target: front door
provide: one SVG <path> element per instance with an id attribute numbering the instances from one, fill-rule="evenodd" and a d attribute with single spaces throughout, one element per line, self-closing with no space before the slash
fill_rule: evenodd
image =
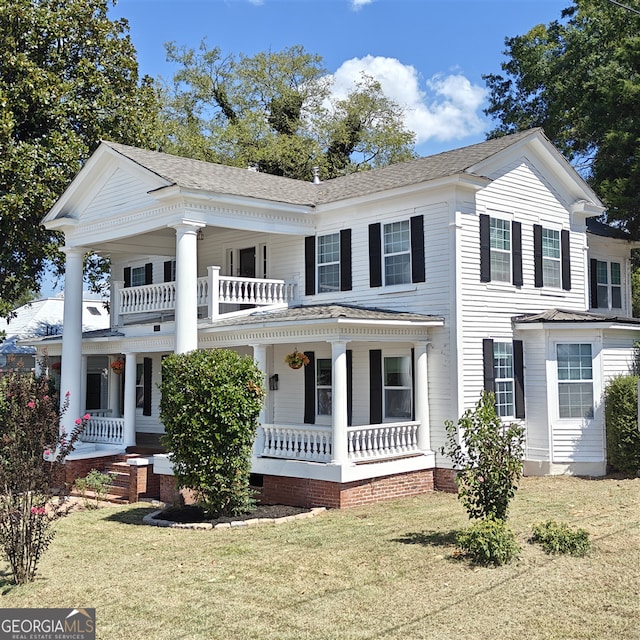
<path id="1" fill-rule="evenodd" d="M 254 247 L 244 248 L 239 250 L 239 276 L 241 277 L 256 278 L 256 248 Z"/>

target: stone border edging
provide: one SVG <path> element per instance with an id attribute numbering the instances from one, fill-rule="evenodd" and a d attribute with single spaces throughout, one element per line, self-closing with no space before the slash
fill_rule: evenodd
<path id="1" fill-rule="evenodd" d="M 218 529 L 225 529 L 250 526 L 254 526 L 264 524 L 278 524 L 313 517 L 325 511 L 326 507 L 312 508 L 310 511 L 278 518 L 256 518 L 213 524 L 209 522 L 195 523 L 180 523 L 168 520 L 156 519 L 155 516 L 162 513 L 162 509 L 143 516 L 143 524 L 154 526 L 181 529 L 203 530 Z"/>

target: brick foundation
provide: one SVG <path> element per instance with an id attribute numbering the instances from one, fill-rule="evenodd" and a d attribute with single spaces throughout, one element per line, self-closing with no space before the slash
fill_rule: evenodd
<path id="1" fill-rule="evenodd" d="M 166 504 L 179 504 L 183 502 L 186 504 L 193 504 L 195 500 L 192 490 L 187 489 L 177 490 L 175 477 L 171 475 L 159 475 L 159 499 Z"/>
<path id="2" fill-rule="evenodd" d="M 142 499 L 158 499 L 160 495 L 160 482 L 162 477 L 154 473 L 152 465 L 145 465 L 141 466 L 131 465 L 129 471 L 129 494 L 128 498 L 130 503 L 134 503 Z"/>
<path id="3" fill-rule="evenodd" d="M 314 507 L 343 508 L 371 504 L 390 499 L 422 494 L 434 490 L 434 481 L 433 470 L 423 470 L 358 481 L 342 484 L 324 481 L 264 475 L 262 491 L 262 503 L 267 504 L 283 504 L 310 508 Z"/>
<path id="4" fill-rule="evenodd" d="M 66 460 L 64 463 L 64 478 L 65 482 L 69 487 L 74 483 L 77 478 L 83 478 L 94 469 L 98 471 L 104 472 L 106 466 L 112 463 L 117 459 L 118 455 L 109 456 L 76 460 Z"/>
<path id="5" fill-rule="evenodd" d="M 435 489 L 439 491 L 454 493 L 458 493 L 458 488 L 455 480 L 457 473 L 454 469 L 435 468 Z"/>

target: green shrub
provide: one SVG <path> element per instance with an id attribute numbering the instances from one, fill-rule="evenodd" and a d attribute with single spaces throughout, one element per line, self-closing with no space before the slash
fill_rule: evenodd
<path id="1" fill-rule="evenodd" d="M 110 474 L 99 471 L 93 468 L 86 476 L 75 480 L 75 484 L 76 488 L 80 493 L 86 508 L 97 508 L 100 501 L 104 500 L 112 483 Z M 94 493 L 95 502 L 91 502 L 86 495 L 89 490 Z"/>
<path id="2" fill-rule="evenodd" d="M 193 489 L 198 501 L 208 514 L 214 517 L 234 515 L 248 511 L 253 505 L 249 477 L 253 442 L 255 438 L 258 417 L 264 398 L 263 376 L 253 359 L 230 350 L 198 350 L 185 354 L 173 354 L 163 359 L 160 410 L 166 433 L 162 442 L 169 450 L 178 487 Z"/>
<path id="3" fill-rule="evenodd" d="M 640 470 L 640 433 L 638 429 L 637 388 L 639 377 L 634 375 L 619 375 L 610 380 L 605 389 L 605 410 L 607 453 L 607 460 L 611 469 L 628 474 L 637 474 Z"/>
<path id="4" fill-rule="evenodd" d="M 583 529 L 570 529 L 566 523 L 560 523 L 550 520 L 534 526 L 532 536 L 528 541 L 532 543 L 539 543 L 546 552 L 550 554 L 568 554 L 576 556 L 584 556 L 590 549 L 589 533 Z"/>
<path id="5" fill-rule="evenodd" d="M 470 559 L 472 563 L 484 566 L 493 565 L 497 566 L 506 564 L 518 556 L 520 548 L 516 541 L 514 533 L 503 520 L 487 517 L 475 523 L 466 529 L 458 533 L 456 537 L 456 543 L 460 552 Z"/>
<path id="6" fill-rule="evenodd" d="M 480 518 L 491 517 L 502 520 L 506 519 L 509 502 L 515 494 L 522 472 L 522 467 L 524 436 L 524 427 L 517 424 L 504 425 L 496 412 L 494 394 L 483 391 L 481 399 L 473 410 L 467 410 L 456 424 L 451 421 L 445 422 L 447 433 L 447 446 L 442 448 L 441 453 L 450 457 L 458 471 L 456 480 L 458 487 L 458 497 L 464 505 L 470 518 Z"/>

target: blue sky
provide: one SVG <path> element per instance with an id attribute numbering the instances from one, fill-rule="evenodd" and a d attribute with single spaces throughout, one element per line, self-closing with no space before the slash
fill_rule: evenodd
<path id="1" fill-rule="evenodd" d="M 300 43 L 308 51 L 322 56 L 327 71 L 334 75 L 336 93 L 343 93 L 360 71 L 365 71 L 380 80 L 386 93 L 405 107 L 406 125 L 416 133 L 418 154 L 427 155 L 483 140 L 491 125 L 482 112 L 487 103 L 483 74 L 500 72 L 505 37 L 523 34 L 537 24 L 559 19 L 562 9 L 570 5 L 571 0 L 119 0 L 110 16 L 129 20 L 131 38 L 137 50 L 140 73 L 170 80 L 174 69 L 166 60 L 164 43 L 172 41 L 195 49 L 204 37 L 209 47 L 219 46 L 224 53 L 249 55 L 270 49 L 276 51 Z"/>

